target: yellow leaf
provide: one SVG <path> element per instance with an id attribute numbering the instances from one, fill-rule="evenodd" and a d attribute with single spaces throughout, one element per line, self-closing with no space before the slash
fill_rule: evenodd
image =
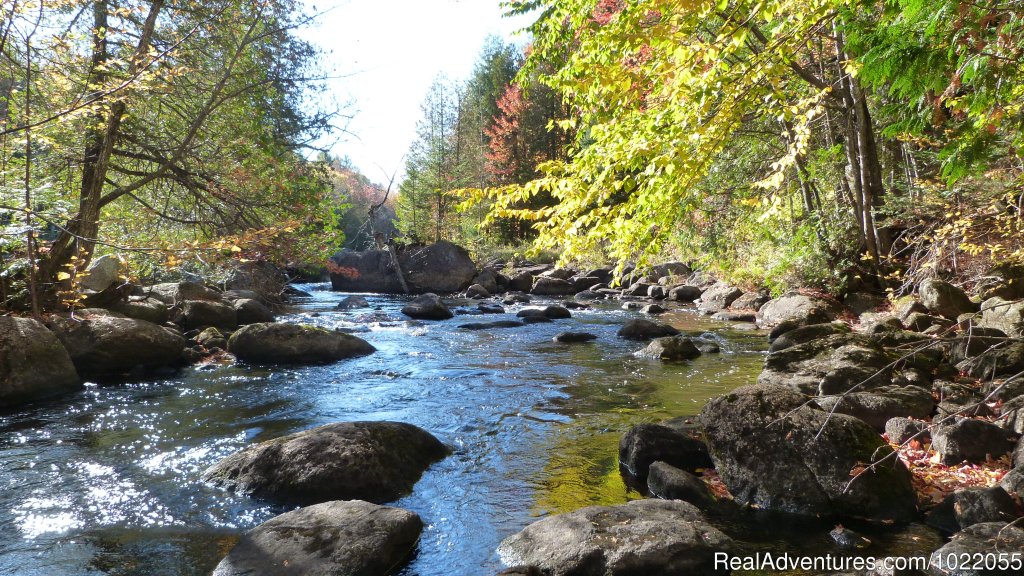
<path id="1" fill-rule="evenodd" d="M 57 275 L 57 280 L 60 281 L 67 280 L 71 278 L 70 274 L 66 272 L 59 272 Z"/>

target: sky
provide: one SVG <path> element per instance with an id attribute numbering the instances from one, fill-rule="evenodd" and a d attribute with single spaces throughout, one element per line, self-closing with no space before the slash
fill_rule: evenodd
<path id="1" fill-rule="evenodd" d="M 528 17 L 504 18 L 497 0 L 305 0 L 310 10 L 322 13 L 317 22 L 299 34 L 325 51 L 323 68 L 337 78 L 330 81 L 330 97 L 341 104 L 351 103 L 345 111 L 353 116 L 347 123 L 347 133 L 339 134 L 332 147 L 333 154 L 339 157 L 349 156 L 356 167 L 372 180 L 386 183 L 396 170 L 400 179 L 405 155 L 414 138 L 416 124 L 421 116 L 420 106 L 432 81 L 442 72 L 455 81 L 467 78 L 488 35 L 497 35 L 518 44 L 524 44 L 525 35 L 513 33 L 529 24 Z"/>

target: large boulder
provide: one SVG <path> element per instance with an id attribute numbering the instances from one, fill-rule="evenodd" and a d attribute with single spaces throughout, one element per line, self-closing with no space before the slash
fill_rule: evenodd
<path id="1" fill-rule="evenodd" d="M 694 437 L 694 431 L 682 426 L 675 425 L 671 421 L 663 423 L 647 423 L 634 425 L 619 439 L 619 464 L 635 478 L 647 477 L 649 468 L 654 461 L 661 461 L 687 471 L 694 472 L 699 469 L 713 467 L 707 448 L 702 441 Z"/>
<path id="2" fill-rule="evenodd" d="M 929 564 L 929 574 L 936 576 L 964 576 L 1003 575 L 1007 576 L 1020 574 L 1019 562 L 1024 545 L 1024 527 L 1004 522 L 987 522 L 973 525 L 954 535 L 949 542 L 931 554 Z M 987 556 L 993 562 L 998 562 L 1001 554 L 1006 563 L 1002 564 L 1005 569 L 997 569 L 980 571 L 973 568 L 976 560 L 981 559 L 983 567 Z"/>
<path id="3" fill-rule="evenodd" d="M 739 289 L 720 281 L 715 284 L 702 293 L 700 300 L 698 304 L 698 309 L 704 312 L 713 312 L 727 308 L 744 293 Z"/>
<path id="4" fill-rule="evenodd" d="M 81 385 L 77 372 L 67 351 L 53 333 L 37 320 L 27 318 L 0 316 L 0 410 L 25 402 L 45 398 L 80 389 Z"/>
<path id="5" fill-rule="evenodd" d="M 631 319 L 624 324 L 617 333 L 620 338 L 639 341 L 668 336 L 674 336 L 680 334 L 679 330 L 669 325 L 642 319 Z"/>
<path id="6" fill-rule="evenodd" d="M 246 298 L 244 299 L 238 299 L 233 302 L 233 307 L 236 313 L 237 324 L 242 325 L 273 322 L 275 318 L 274 312 L 269 308 L 258 300 Z"/>
<path id="7" fill-rule="evenodd" d="M 204 479 L 227 489 L 286 504 L 308 505 L 335 500 L 360 499 L 379 503 L 393 500 L 409 492 L 425 470 L 433 463 L 448 454 L 448 450 L 436 437 L 410 423 L 386 422 L 349 422 L 330 424 L 253 445 L 223 459 L 204 472 Z"/>
<path id="8" fill-rule="evenodd" d="M 423 527 L 420 516 L 410 511 L 355 500 L 351 501 L 332 501 L 297 509 L 275 517 L 245 533 L 231 551 L 215 568 L 212 576 L 283 576 L 339 574 L 386 576 L 408 558 L 415 547 Z"/>
<path id="9" fill-rule="evenodd" d="M 1010 522 L 1016 520 L 1019 516 L 1016 503 L 1006 490 L 999 486 L 984 488 L 969 488 L 957 490 L 928 512 L 926 519 L 928 524 L 944 532 L 953 533 L 973 525 L 988 522 Z"/>
<path id="10" fill-rule="evenodd" d="M 575 285 L 567 280 L 548 276 L 542 276 L 537 278 L 530 292 L 535 295 L 558 296 L 567 296 L 575 294 L 577 290 Z"/>
<path id="11" fill-rule="evenodd" d="M 105 255 L 92 261 L 80 279 L 80 286 L 85 290 L 96 292 L 102 292 L 118 281 L 121 273 L 121 263 L 117 258 L 111 255 Z"/>
<path id="12" fill-rule="evenodd" d="M 764 369 L 758 377 L 758 384 L 784 385 L 806 394 L 835 395 L 855 390 L 862 391 L 892 383 L 892 375 L 889 357 L 881 346 L 864 336 L 857 334 L 835 334 L 772 352 L 766 357 Z"/>
<path id="13" fill-rule="evenodd" d="M 841 308 L 838 302 L 820 297 L 803 294 L 796 292 L 789 292 L 778 298 L 769 301 L 760 308 L 757 313 L 757 324 L 763 328 L 770 328 L 787 321 L 794 321 L 804 325 L 828 322 L 835 319 Z"/>
<path id="14" fill-rule="evenodd" d="M 691 302 L 701 297 L 703 291 L 698 286 L 688 285 L 681 285 L 670 288 L 667 294 L 667 299 L 674 301 L 685 302 Z"/>
<path id="15" fill-rule="evenodd" d="M 238 321 L 236 309 L 229 305 L 222 302 L 199 300 L 186 300 L 181 304 L 179 322 L 185 330 L 200 329 L 211 326 L 224 330 L 232 330 L 238 326 Z"/>
<path id="16" fill-rule="evenodd" d="M 958 363 L 956 368 L 966 374 L 979 378 L 988 380 L 1012 376 L 1024 370 L 1024 341 L 1006 341 L 1005 343 Z"/>
<path id="17" fill-rule="evenodd" d="M 911 484 L 911 475 L 876 431 L 860 420 L 843 414 L 828 414 L 805 397 L 784 385 L 745 386 L 709 402 L 698 416 L 715 468 L 728 489 L 738 502 L 766 509 L 810 516 L 843 516 L 885 521 L 909 521 L 916 516 L 916 497 Z M 880 462 L 875 468 L 867 467 L 874 462 Z"/>
<path id="18" fill-rule="evenodd" d="M 137 297 L 133 296 L 124 301 L 120 301 L 110 306 L 111 310 L 119 313 L 127 317 L 143 320 L 157 324 L 164 324 L 170 319 L 170 308 L 162 301 L 155 298 Z"/>
<path id="19" fill-rule="evenodd" d="M 141 296 L 154 298 L 168 305 L 174 305 L 189 300 L 220 301 L 222 297 L 219 292 L 196 282 L 187 281 L 176 283 L 164 283 L 141 289 Z"/>
<path id="20" fill-rule="evenodd" d="M 452 318 L 454 315 L 443 303 L 438 295 L 431 293 L 427 293 L 416 297 L 411 300 L 401 309 L 402 313 L 414 319 L 441 320 Z"/>
<path id="21" fill-rule="evenodd" d="M 982 463 L 989 457 L 997 459 L 1013 450 L 1015 439 L 1013 433 L 987 421 L 968 418 L 956 418 L 954 422 L 936 427 L 932 432 L 932 447 L 941 457 L 942 464 L 953 465 L 966 461 L 973 463 Z"/>
<path id="22" fill-rule="evenodd" d="M 984 301 L 981 306 L 982 317 L 978 325 L 985 328 L 992 328 L 997 329 L 1010 336 L 1024 337 L 1024 300 L 1007 301 L 997 297 L 993 297 Z"/>
<path id="23" fill-rule="evenodd" d="M 142 369 L 155 369 L 173 364 L 178 361 L 185 346 L 185 339 L 174 331 L 143 320 L 110 315 L 87 314 L 75 319 L 52 317 L 48 324 L 66 349 L 80 376 L 84 378 L 116 376 Z"/>
<path id="24" fill-rule="evenodd" d="M 919 294 L 922 304 L 932 313 L 946 318 L 955 320 L 959 315 L 978 311 L 978 305 L 972 301 L 963 290 L 949 283 L 936 279 L 926 279 L 919 285 Z"/>
<path id="25" fill-rule="evenodd" d="M 498 552 L 505 564 L 534 566 L 548 576 L 674 576 L 682 574 L 714 574 L 714 553 L 732 551 L 735 547 L 729 538 L 706 521 L 698 509 L 689 503 L 676 500 L 650 500 L 635 501 L 616 506 L 593 506 L 539 520 L 501 543 Z"/>
<path id="26" fill-rule="evenodd" d="M 425 246 L 419 245 L 398 248 L 396 254 L 408 288 L 415 293 L 452 293 L 462 291 L 471 284 L 476 274 L 476 268 L 469 254 L 465 249 L 446 241 L 442 241 Z M 361 292 L 401 293 L 403 289 L 395 269 L 393 258 L 387 250 L 374 250 L 362 251 L 343 250 L 329 259 L 329 269 L 333 289 L 338 291 Z"/>
<path id="27" fill-rule="evenodd" d="M 862 420 L 880 432 L 886 431 L 886 425 L 889 420 L 898 417 L 911 417 L 919 419 L 930 417 L 936 405 L 931 391 L 917 386 L 887 386 L 867 392 L 854 392 L 843 395 L 826 396 L 817 398 L 816 402 L 822 409 L 852 416 Z"/>
<path id="28" fill-rule="evenodd" d="M 311 326 L 286 323 L 255 323 L 243 327 L 233 333 L 228 341 L 228 350 L 240 360 L 258 364 L 304 364 L 328 362 L 374 353 L 375 348 L 364 340 L 352 335 Z"/>

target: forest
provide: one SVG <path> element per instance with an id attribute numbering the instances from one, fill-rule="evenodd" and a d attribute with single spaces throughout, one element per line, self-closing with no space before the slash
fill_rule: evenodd
<path id="1" fill-rule="evenodd" d="M 317 146 L 343 123 L 346 109 L 323 109 L 324 55 L 295 34 L 311 17 L 293 0 L 191 2 L 59 0 L 5 2 L 0 32 L 0 294 L 5 309 L 76 307 L 77 280 L 96 254 L 115 254 L 133 277 L 153 279 L 186 271 L 213 276 L 240 261 L 313 268 L 341 247 L 367 247 L 379 227 L 400 244 L 452 239 L 479 256 L 548 255 L 564 262 L 642 264 L 667 256 L 693 263 L 733 283 L 777 292 L 804 286 L 838 294 L 863 288 L 902 294 L 917 280 L 941 272 L 971 285 L 995 265 L 1022 262 L 1022 56 L 1021 7 L 1017 2 L 790 0 L 763 2 L 525 0 L 504 2 L 507 13 L 535 15 L 522 46 L 489 39 L 469 79 L 437 78 L 423 100 L 416 140 L 394 174 L 363 175 Z"/>

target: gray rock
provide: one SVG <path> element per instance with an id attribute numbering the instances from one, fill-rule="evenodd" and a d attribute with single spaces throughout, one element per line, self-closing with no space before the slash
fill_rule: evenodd
<path id="1" fill-rule="evenodd" d="M 214 570 L 213 576 L 284 576 L 341 574 L 385 576 L 407 559 L 415 548 L 424 524 L 416 513 L 354 500 L 349 502 L 332 501 L 301 508 L 275 517 L 245 533 L 236 545 Z"/>
<path id="2" fill-rule="evenodd" d="M 769 352 L 778 352 L 797 345 L 802 344 L 838 334 L 849 334 L 851 331 L 849 325 L 843 322 L 830 322 L 832 323 L 816 324 L 802 326 L 786 331 L 779 335 L 772 341 Z"/>
<path id="3" fill-rule="evenodd" d="M 1019 396 L 1006 402 L 1001 406 L 999 414 L 995 421 L 997 425 L 1013 433 L 1020 435 L 1024 434 L 1024 396 Z"/>
<path id="4" fill-rule="evenodd" d="M 533 286 L 534 276 L 529 272 L 525 271 L 521 271 L 509 279 L 509 290 L 524 293 L 530 292 Z"/>
<path id="5" fill-rule="evenodd" d="M 949 328 L 953 325 L 953 321 L 942 317 L 915 312 L 907 316 L 903 323 L 907 329 L 916 332 L 924 332 L 929 329 L 936 327 L 943 329 Z"/>
<path id="6" fill-rule="evenodd" d="M 531 302 L 531 296 L 527 294 L 521 293 L 511 293 L 506 295 L 502 301 L 503 304 L 510 305 L 520 303 L 527 303 Z"/>
<path id="7" fill-rule="evenodd" d="M 410 491 L 421 475 L 430 465 L 448 454 L 448 449 L 430 433 L 410 424 L 395 422 L 378 421 L 334 423 L 252 445 L 223 459 L 205 471 L 202 478 L 207 481 L 230 490 L 285 504 L 309 505 L 334 500 L 360 499 L 378 503 L 391 501 Z"/>
<path id="8" fill-rule="evenodd" d="M 227 340 L 219 330 L 213 327 L 211 327 L 204 330 L 198 335 L 194 339 L 197 344 L 199 344 L 208 349 L 216 347 L 225 350 L 227 349 Z"/>
<path id="9" fill-rule="evenodd" d="M 836 302 L 822 298 L 793 292 L 789 292 L 778 298 L 770 301 L 762 306 L 757 312 L 757 324 L 763 328 L 772 328 L 786 321 L 794 321 L 804 325 L 829 322 L 835 319 L 841 308 Z"/>
<path id="10" fill-rule="evenodd" d="M 999 378 L 1012 376 L 1024 370 L 1024 341 L 1008 341 L 1003 344 L 982 354 L 967 359 L 955 365 L 959 371 L 984 380 L 993 380 Z"/>
<path id="11" fill-rule="evenodd" d="M 80 279 L 80 285 L 82 289 L 98 292 L 104 291 L 118 281 L 121 273 L 121 264 L 119 260 L 111 255 L 104 255 L 92 261 Z"/>
<path id="12" fill-rule="evenodd" d="M 472 284 L 467 288 L 466 293 L 466 298 L 477 299 L 486 298 L 490 296 L 491 292 L 486 289 L 483 285 L 479 284 Z"/>
<path id="13" fill-rule="evenodd" d="M 994 297 L 984 301 L 981 306 L 982 317 L 978 325 L 982 327 L 997 329 L 1010 336 L 1019 337 L 1024 337 L 1024 300 L 1009 301 Z"/>
<path id="14" fill-rule="evenodd" d="M 1010 470 L 1002 479 L 999 484 L 1008 494 L 1016 494 L 1020 497 L 1024 496 L 1024 468 L 1017 467 Z"/>
<path id="15" fill-rule="evenodd" d="M 410 301 L 401 309 L 402 313 L 414 319 L 435 320 L 442 320 L 452 318 L 454 315 L 442 302 L 438 295 L 431 293 L 427 293 L 416 297 Z"/>
<path id="16" fill-rule="evenodd" d="M 729 285 L 723 282 L 718 282 L 702 293 L 700 301 L 697 306 L 699 310 L 706 312 L 717 311 L 725 309 L 744 293 L 737 288 Z"/>
<path id="17" fill-rule="evenodd" d="M 517 328 L 525 326 L 523 322 L 511 320 L 498 320 L 500 321 L 488 322 L 469 323 L 458 325 L 459 329 L 476 331 L 481 330 L 486 330 L 508 328 Z"/>
<path id="18" fill-rule="evenodd" d="M 747 322 L 754 323 L 756 320 L 756 314 L 752 311 L 722 310 L 711 315 L 711 319 L 728 322 Z"/>
<path id="19" fill-rule="evenodd" d="M 659 285 L 655 285 L 648 288 L 647 297 L 654 299 L 662 299 L 666 298 L 666 292 L 664 286 Z"/>
<path id="20" fill-rule="evenodd" d="M 865 422 L 880 432 L 886 431 L 887 423 L 895 417 L 906 416 L 921 419 L 930 417 L 935 407 L 935 402 L 929 390 L 914 386 L 887 386 L 867 392 L 854 392 L 839 396 L 824 396 L 816 399 L 817 404 L 824 410 L 853 416 Z"/>
<path id="21" fill-rule="evenodd" d="M 690 472 L 712 467 L 712 462 L 705 444 L 693 436 L 694 431 L 681 426 L 673 425 L 672 420 L 664 423 L 647 423 L 634 425 L 621 437 L 619 445 L 619 462 L 632 476 L 642 479 L 648 475 L 648 470 L 652 463 L 660 461 Z"/>
<path id="22" fill-rule="evenodd" d="M 212 326 L 225 330 L 232 330 L 238 326 L 237 312 L 234 308 L 221 302 L 201 300 L 186 300 L 181 305 L 180 316 L 178 320 L 185 330 L 199 329 Z"/>
<path id="23" fill-rule="evenodd" d="M 843 301 L 844 305 L 851 310 L 854 314 L 861 315 L 873 311 L 882 305 L 886 300 L 884 296 L 866 292 L 853 292 L 846 295 Z"/>
<path id="24" fill-rule="evenodd" d="M 617 334 L 620 338 L 639 341 L 668 336 L 674 336 L 679 334 L 678 330 L 671 326 L 642 319 L 630 319 L 620 329 Z"/>
<path id="25" fill-rule="evenodd" d="M 750 311 L 755 312 L 762 306 L 771 300 L 771 297 L 765 292 L 752 291 L 743 293 L 742 295 L 731 303 L 730 308 L 734 310 Z"/>
<path id="26" fill-rule="evenodd" d="M 397 249 L 397 258 L 409 290 L 415 294 L 430 293 L 450 294 L 463 290 L 470 285 L 477 272 L 469 253 L 463 248 L 447 241 L 441 241 L 433 244 L 406 246 Z M 345 292 L 370 292 L 399 293 L 403 291 L 395 269 L 394 260 L 387 250 L 370 250 L 363 252 L 343 250 L 331 258 L 331 282 L 334 290 Z"/>
<path id="27" fill-rule="evenodd" d="M 729 538 L 705 521 L 699 510 L 691 504 L 676 500 L 639 500 L 616 506 L 592 506 L 542 519 L 503 541 L 497 550 L 505 564 L 535 566 L 548 576 L 625 576 L 629 575 L 668 576 L 715 573 L 713 560 L 716 552 L 729 552 L 736 549 Z"/>
<path id="28" fill-rule="evenodd" d="M 885 423 L 885 432 L 891 442 L 901 445 L 913 439 L 918 440 L 922 445 L 930 441 L 931 436 L 928 430 L 929 423 L 904 417 L 894 417 Z"/>
<path id="29" fill-rule="evenodd" d="M 307 364 L 329 362 L 373 353 L 376 349 L 364 340 L 349 334 L 329 331 L 318 327 L 286 323 L 258 323 L 247 325 L 234 332 L 228 341 L 228 350 L 240 360 L 257 364 Z"/>
<path id="30" fill-rule="evenodd" d="M 34 319 L 8 316 L 0 316 L 0 409 L 6 409 L 26 402 L 59 395 L 81 389 L 81 382 L 67 350 L 63 347 L 57 337 L 40 322 Z"/>
<path id="31" fill-rule="evenodd" d="M 547 306 L 543 308 L 524 308 L 517 313 L 517 317 L 524 318 L 532 318 L 541 317 L 551 319 L 565 319 L 571 317 L 571 312 L 563 306 Z"/>
<path id="32" fill-rule="evenodd" d="M 639 357 L 657 359 L 670 361 L 681 360 L 688 360 L 696 358 L 700 356 L 701 352 L 696 346 L 690 338 L 679 336 L 672 336 L 670 337 L 656 338 L 645 348 L 635 353 Z"/>
<path id="33" fill-rule="evenodd" d="M 155 298 L 147 298 L 131 297 L 126 301 L 121 301 L 110 306 L 110 309 L 126 317 L 147 321 L 158 325 L 166 323 L 170 317 L 170 309 L 166 304 Z"/>
<path id="34" fill-rule="evenodd" d="M 185 346 L 185 339 L 178 333 L 146 321 L 123 317 L 90 315 L 79 313 L 80 320 L 61 318 L 51 318 L 49 325 L 65 348 L 81 377 L 106 377 L 124 374 L 140 368 L 147 369 L 161 368 L 177 362 Z"/>
<path id="35" fill-rule="evenodd" d="M 275 314 L 266 306 L 257 300 L 251 299 L 239 299 L 234 301 L 233 306 L 235 310 L 238 325 L 242 325 L 271 322 L 275 321 Z"/>
<path id="36" fill-rule="evenodd" d="M 551 277 L 545 277 L 543 276 L 536 279 L 531 291 L 532 295 L 559 296 L 570 296 L 577 292 L 575 285 L 567 280 Z"/>
<path id="37" fill-rule="evenodd" d="M 579 343 L 592 341 L 597 339 L 599 337 L 594 334 L 586 332 L 562 332 L 553 337 L 553 342 L 566 343 Z"/>
<path id="38" fill-rule="evenodd" d="M 957 490 L 928 512 L 926 519 L 927 524 L 944 532 L 953 533 L 973 525 L 988 522 L 1012 522 L 1018 518 L 1017 505 L 1011 496 L 1000 486 L 985 488 L 969 488 Z"/>
<path id="39" fill-rule="evenodd" d="M 1013 434 L 987 421 L 961 417 L 954 422 L 936 427 L 932 432 L 932 446 L 941 456 L 942 463 L 948 465 L 960 464 L 962 462 L 980 463 L 985 461 L 987 456 L 998 458 L 1010 452 L 1014 445 L 1012 441 Z"/>
<path id="40" fill-rule="evenodd" d="M 918 289 L 922 304 L 931 312 L 949 319 L 954 320 L 961 314 L 978 311 L 978 305 L 971 301 L 963 290 L 946 282 L 935 279 L 926 279 L 920 285 Z"/>
<path id="41" fill-rule="evenodd" d="M 622 294 L 626 296 L 633 296 L 646 297 L 652 285 L 646 282 L 636 282 L 631 285 L 623 290 L 622 289 Z"/>
<path id="42" fill-rule="evenodd" d="M 668 293 L 667 297 L 669 300 L 683 302 L 691 302 L 701 297 L 702 291 L 699 287 L 690 285 L 682 285 L 671 288 Z"/>
<path id="43" fill-rule="evenodd" d="M 843 414 L 828 414 L 788 387 L 773 385 L 744 386 L 709 402 L 700 413 L 699 421 L 717 472 L 737 502 L 754 505 L 763 509 L 813 516 L 848 516 L 879 520 L 908 521 L 916 518 L 916 497 L 912 487 L 910 474 L 875 430 L 860 420 Z M 884 464 L 854 476 L 853 472 L 868 463 L 879 461 L 889 458 Z"/>
<path id="44" fill-rule="evenodd" d="M 193 282 L 181 282 L 179 283 L 164 283 L 142 289 L 142 295 L 158 299 L 168 305 L 178 304 L 187 300 L 220 301 L 222 297 L 220 293 L 199 283 Z"/>
<path id="45" fill-rule="evenodd" d="M 971 357 L 980 355 L 1006 342 L 1006 335 L 999 330 L 975 326 L 971 326 L 956 336 L 950 348 L 949 356 L 953 363 L 959 363 Z"/>
<path id="46" fill-rule="evenodd" d="M 650 304 L 645 306 L 640 309 L 640 312 L 647 314 L 654 315 L 665 313 L 666 309 L 661 306 L 657 304 Z"/>
<path id="47" fill-rule="evenodd" d="M 992 522 L 973 525 L 954 535 L 950 542 L 933 552 L 930 558 L 929 573 L 934 576 L 982 576 L 1002 574 L 1007 576 L 1019 574 L 1019 570 L 1010 569 L 1005 571 L 979 571 L 972 568 L 973 562 L 960 563 L 955 569 L 945 560 L 951 557 L 967 559 L 982 558 L 987 554 L 994 554 L 997 559 L 1000 553 L 1024 551 L 1024 528 L 1002 522 Z"/>
<path id="48" fill-rule="evenodd" d="M 498 274 L 493 269 L 487 268 L 474 277 L 472 281 L 472 285 L 479 285 L 483 290 L 489 294 L 494 294 L 499 292 L 498 279 Z"/>
<path id="49" fill-rule="evenodd" d="M 477 309 L 480 313 L 485 314 L 505 314 L 505 309 L 498 304 L 489 302 L 482 302 L 477 305 Z"/>
<path id="50" fill-rule="evenodd" d="M 892 383 L 892 373 L 889 358 L 882 347 L 865 336 L 857 334 L 836 334 L 807 342 L 769 353 L 765 361 L 765 367 L 757 379 L 760 384 L 784 385 L 805 394 L 824 395 L 840 394 L 854 390 L 865 391 Z"/>
<path id="51" fill-rule="evenodd" d="M 706 484 L 694 475 L 664 462 L 659 461 L 651 464 L 647 478 L 647 487 L 650 494 L 659 498 L 670 500 L 681 500 L 692 504 L 703 510 L 710 508 L 715 503 L 715 498 Z"/>

